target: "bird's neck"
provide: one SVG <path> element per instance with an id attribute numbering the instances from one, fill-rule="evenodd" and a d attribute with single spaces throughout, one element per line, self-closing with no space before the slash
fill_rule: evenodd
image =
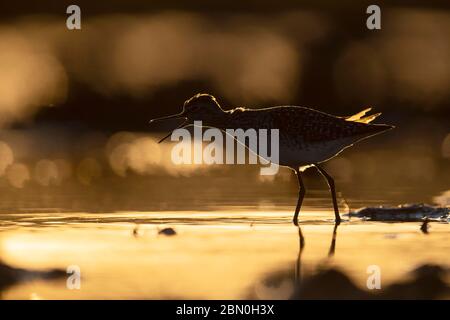
<path id="1" fill-rule="evenodd" d="M 218 128 L 223 130 L 228 129 L 236 129 L 241 127 L 242 117 L 243 110 L 239 109 L 232 109 L 234 110 L 229 110 L 216 114 L 205 121 L 204 124 L 205 125 Z"/>
<path id="2" fill-rule="evenodd" d="M 221 110 L 217 112 L 200 115 L 194 121 L 202 121 L 202 126 L 213 127 L 223 130 L 228 129 L 235 129 L 242 128 L 246 126 L 247 118 L 246 110 L 241 108 L 235 108 L 237 109 L 227 110 L 228 111 Z"/>

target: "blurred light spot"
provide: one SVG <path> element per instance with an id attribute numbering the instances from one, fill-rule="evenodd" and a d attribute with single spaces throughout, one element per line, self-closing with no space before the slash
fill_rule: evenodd
<path id="1" fill-rule="evenodd" d="M 450 48 L 449 43 L 450 13 L 438 10 L 406 9 L 393 9 L 387 12 L 384 27 L 391 31 L 374 41 L 374 45 L 380 49 L 380 53 L 389 72 L 389 82 L 390 94 L 400 101 L 405 101 L 425 109 L 430 109 L 445 99 L 449 97 L 450 69 Z"/>
<path id="2" fill-rule="evenodd" d="M 12 151 L 8 144 L 2 141 L 0 141 L 0 176 L 4 176 L 6 168 L 12 164 L 14 160 L 14 156 Z"/>
<path id="3" fill-rule="evenodd" d="M 154 165 L 159 164 L 161 160 L 161 152 L 158 143 L 152 139 L 145 137 L 135 140 L 128 149 L 128 159 L 130 168 L 140 174 L 149 173 L 154 167 Z"/>
<path id="4" fill-rule="evenodd" d="M 93 181 L 101 177 L 102 173 L 102 168 L 100 164 L 96 159 L 92 158 L 84 158 L 79 164 L 76 171 L 78 181 L 82 184 L 86 185 L 90 185 Z"/>
<path id="5" fill-rule="evenodd" d="M 334 70 L 334 79 L 337 92 L 344 99 L 361 103 L 369 101 L 373 103 L 388 98 L 424 109 L 430 109 L 442 104 L 450 95 L 449 85 L 450 81 L 450 48 L 448 40 L 450 35 L 450 14 L 439 10 L 407 9 L 388 9 L 385 15 L 383 28 L 390 31 L 371 37 L 367 37 L 359 43 L 354 43 L 345 49 L 337 61 Z"/>
<path id="6" fill-rule="evenodd" d="M 122 143 L 114 148 L 109 155 L 108 159 L 112 170 L 118 175 L 125 178 L 128 167 L 128 161 L 127 157 L 129 148 L 130 148 L 131 144 L 127 143 Z"/>
<path id="7" fill-rule="evenodd" d="M 181 81 L 197 80 L 206 81 L 227 98 L 239 100 L 243 103 L 271 99 L 288 99 L 294 97 L 301 80 L 301 71 L 303 63 L 303 47 L 324 37 L 328 23 L 311 12 L 292 12 L 275 15 L 270 23 L 257 15 L 230 14 L 222 18 L 229 22 L 221 24 L 203 14 L 166 12 L 142 16 L 122 15 L 101 15 L 87 20 L 84 34 L 68 36 L 61 28 L 59 20 L 53 17 L 27 17 L 15 23 L 13 28 L 0 27 L 0 125 L 28 118 L 35 114 L 39 108 L 60 103 L 66 98 L 68 87 L 68 73 L 76 81 L 86 84 L 94 90 L 107 96 L 125 94 L 143 96 L 150 94 L 162 86 L 173 85 Z"/>
<path id="8" fill-rule="evenodd" d="M 195 173 L 200 173 L 208 170 L 212 166 L 204 165 L 184 164 L 176 165 L 172 162 L 171 154 L 174 143 L 158 144 L 156 139 L 148 136 L 133 134 L 126 132 L 119 132 L 110 137 L 105 147 L 105 149 L 110 166 L 114 173 L 124 178 L 128 171 L 143 175 L 158 173 L 166 173 L 176 176 L 187 176 Z M 185 148 L 191 148 L 192 154 L 193 144 L 187 144 Z M 183 144 L 188 142 L 179 142 Z M 191 159 L 193 163 L 193 155 Z"/>
<path id="9" fill-rule="evenodd" d="M 42 297 L 38 294 L 34 292 L 33 291 L 30 295 L 30 300 L 42 300 Z"/>
<path id="10" fill-rule="evenodd" d="M 44 159 L 37 162 L 34 169 L 34 178 L 38 184 L 43 185 L 41 186 L 59 185 L 61 181 L 60 176 L 59 178 L 58 168 L 55 162 L 47 159 Z"/>
<path id="11" fill-rule="evenodd" d="M 299 85 L 301 72 L 301 56 L 291 42 L 279 34 L 272 33 L 267 30 L 252 31 L 252 32 L 236 34 L 222 34 L 213 38 L 208 41 L 211 52 L 206 54 L 204 62 L 211 61 L 210 65 L 205 66 L 209 72 L 206 77 L 211 79 L 225 96 L 245 102 L 253 102 L 257 100 L 274 99 L 288 99 L 294 96 Z M 205 42 L 204 46 L 209 47 Z"/>
<path id="12" fill-rule="evenodd" d="M 281 33 L 268 29 L 245 28 L 244 26 L 238 30 L 231 27 L 223 29 L 198 15 L 165 13 L 148 17 L 144 19 L 131 19 L 123 26 L 123 30 L 119 35 L 107 68 L 102 68 L 104 80 L 93 83 L 101 92 L 123 91 L 136 95 L 148 94 L 158 87 L 183 80 L 206 79 L 223 92 L 225 96 L 246 101 L 260 99 L 293 97 L 299 80 L 299 59 L 298 52 L 290 39 L 284 37 Z"/>
<path id="13" fill-rule="evenodd" d="M 450 50 L 441 48 L 441 44 L 435 42 L 429 39 L 420 39 L 405 36 L 404 38 L 392 39 L 383 43 L 384 54 L 387 56 L 386 60 L 392 81 L 392 86 L 393 92 L 399 100 L 413 102 L 416 104 L 424 104 L 424 108 L 429 108 L 442 101 L 449 94 L 450 72 L 450 62 L 448 58 L 450 55 Z"/>
<path id="14" fill-rule="evenodd" d="M 121 144 L 128 143 L 130 143 L 136 139 L 136 135 L 130 132 L 119 132 L 114 134 L 109 138 L 105 147 L 105 151 L 108 156 L 115 148 Z"/>
<path id="15" fill-rule="evenodd" d="M 25 184 L 29 179 L 30 181 L 30 172 L 28 168 L 25 164 L 19 163 L 15 163 L 8 167 L 8 168 L 6 172 L 6 177 L 11 186 L 15 187 L 16 188 L 23 188 Z"/>
<path id="16" fill-rule="evenodd" d="M 0 125 L 29 117 L 37 111 L 37 109 L 44 105 L 50 105 L 61 102 L 65 98 L 67 89 L 67 80 L 64 68 L 54 56 L 44 50 L 35 48 L 30 41 L 19 33 L 5 28 L 0 28 Z"/>

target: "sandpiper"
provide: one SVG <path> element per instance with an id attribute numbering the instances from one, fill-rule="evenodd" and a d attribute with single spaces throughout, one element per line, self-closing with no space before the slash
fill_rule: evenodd
<path id="1" fill-rule="evenodd" d="M 299 188 L 298 199 L 293 219 L 293 224 L 298 225 L 298 216 L 305 193 L 305 187 L 301 176 L 303 171 L 309 167 L 315 167 L 328 183 L 332 198 L 336 224 L 341 222 L 336 196 L 334 179 L 322 168 L 320 164 L 334 157 L 346 148 L 359 141 L 394 128 L 393 126 L 382 124 L 369 124 L 381 113 L 366 115 L 372 108 L 366 109 L 352 116 L 346 117 L 339 117 L 309 108 L 296 106 L 281 106 L 258 109 L 237 108 L 230 110 L 223 110 L 215 97 L 209 94 L 198 94 L 185 101 L 182 111 L 178 114 L 155 119 L 149 122 L 178 118 L 186 119 L 178 128 L 189 126 L 195 121 L 202 121 L 203 125 L 217 128 L 221 130 L 232 129 L 268 129 L 279 129 L 279 165 L 291 168 L 297 176 Z M 172 134 L 163 137 L 159 142 L 163 141 Z"/>

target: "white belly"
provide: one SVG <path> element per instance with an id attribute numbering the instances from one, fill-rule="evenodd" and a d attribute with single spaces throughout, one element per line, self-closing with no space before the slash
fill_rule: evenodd
<path id="1" fill-rule="evenodd" d="M 348 147 L 352 146 L 355 141 L 355 137 L 335 140 L 322 143 L 303 144 L 301 147 L 286 140 L 280 140 L 278 154 L 279 152 L 278 161 L 276 161 L 271 153 L 270 161 L 280 165 L 294 168 L 303 167 L 323 162 L 332 158 Z M 251 152 L 257 154 L 262 157 L 258 150 L 247 145 L 246 146 Z M 271 148 L 274 152 L 273 148 Z"/>

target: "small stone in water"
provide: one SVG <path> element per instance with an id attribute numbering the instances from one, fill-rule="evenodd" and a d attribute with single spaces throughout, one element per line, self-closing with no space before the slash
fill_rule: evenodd
<path id="1" fill-rule="evenodd" d="M 168 228 L 164 228 L 158 231 L 158 234 L 161 234 L 169 236 L 176 235 L 176 231 L 172 228 L 170 227 L 166 227 Z"/>

